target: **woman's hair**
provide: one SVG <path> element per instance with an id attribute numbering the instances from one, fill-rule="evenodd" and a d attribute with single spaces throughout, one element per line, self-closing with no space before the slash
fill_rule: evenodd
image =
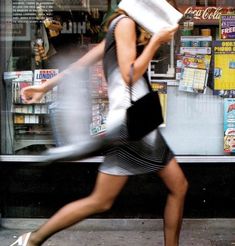
<path id="1" fill-rule="evenodd" d="M 137 24 L 137 45 L 146 45 L 149 41 L 151 37 L 151 35 L 148 31 Z M 129 15 L 123 10 L 118 8 L 108 17 L 108 18 L 104 27 L 104 30 L 106 33 L 108 29 L 110 24 L 114 18 L 115 19 L 118 16 L 123 14 L 127 16 Z M 176 0 L 167 0 L 172 6 L 178 10 L 177 3 L 176 5 Z"/>
<path id="2" fill-rule="evenodd" d="M 149 41 L 151 37 L 151 34 L 143 28 L 137 24 L 137 45 L 146 45 Z M 104 31 L 107 32 L 108 29 L 110 24 L 114 18 L 115 19 L 118 16 L 123 14 L 127 16 L 129 15 L 123 10 L 118 8 L 109 16 L 109 17 L 106 22 L 104 27 Z"/>

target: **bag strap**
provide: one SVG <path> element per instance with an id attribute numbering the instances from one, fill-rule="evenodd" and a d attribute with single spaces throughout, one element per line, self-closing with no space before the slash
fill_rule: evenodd
<path id="1" fill-rule="evenodd" d="M 134 67 L 134 63 L 132 63 L 130 67 L 130 71 L 129 75 L 130 79 L 129 88 L 130 96 L 130 100 L 131 104 L 134 104 L 134 102 L 132 98 L 132 87 L 133 83 Z M 144 75 L 143 74 L 144 80 L 146 83 L 150 92 L 154 91 L 153 90 L 150 83 L 147 75 L 147 70 Z"/>
<path id="2" fill-rule="evenodd" d="M 118 17 L 112 21 L 109 27 L 109 30 L 113 33 L 116 26 L 121 19 L 125 18 L 129 18 L 129 17 L 123 14 L 119 15 Z"/>

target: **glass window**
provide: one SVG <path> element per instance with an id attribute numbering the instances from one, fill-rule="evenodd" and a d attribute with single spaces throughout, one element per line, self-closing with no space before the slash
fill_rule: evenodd
<path id="1" fill-rule="evenodd" d="M 51 92 L 47 93 L 41 102 L 36 104 L 24 104 L 19 91 L 25 86 L 42 83 L 47 79 L 54 76 L 80 57 L 104 38 L 103 23 L 116 7 L 119 0 L 14 0 L 10 1 L 4 0 L 0 3 L 0 43 L 0 68 L 1 78 L 0 89 L 1 101 L 0 105 L 1 115 L 1 155 L 39 155 L 49 148 L 61 143 L 64 136 L 58 134 L 54 135 L 53 129 L 60 130 L 53 113 L 56 107 L 56 99 L 63 90 L 62 86 L 55 87 Z M 179 31 L 172 42 L 161 47 L 156 54 L 150 64 L 148 72 L 154 88 L 158 90 L 161 97 L 165 119 L 165 124 L 160 129 L 176 155 L 223 155 L 228 155 L 224 150 L 224 111 L 226 94 L 233 99 L 235 87 L 229 90 L 223 90 L 217 85 L 223 95 L 215 95 L 214 81 L 224 75 L 226 71 L 220 68 L 220 63 L 214 60 L 213 45 L 217 45 L 221 51 L 224 46 L 231 48 L 231 52 L 226 54 L 230 59 L 228 68 L 232 79 L 234 74 L 234 53 L 235 49 L 234 42 L 214 43 L 221 37 L 219 19 L 221 14 L 235 14 L 235 0 L 176 0 L 180 10 L 184 14 Z M 108 106 L 107 95 L 107 86 L 102 71 L 102 62 L 94 66 L 82 77 L 82 81 L 92 84 L 93 93 L 91 122 L 89 126 L 90 134 L 102 134 L 105 130 L 105 123 Z M 206 55 L 210 56 L 210 64 L 208 65 Z M 225 54 L 216 54 L 221 57 Z M 76 122 L 71 122 L 78 127 Z M 214 67 L 216 63 L 218 67 Z"/>
<path id="2" fill-rule="evenodd" d="M 29 85 L 42 83 L 47 79 L 52 77 L 83 55 L 93 45 L 99 42 L 103 37 L 102 23 L 108 13 L 116 3 L 116 1 L 109 2 L 105 0 L 79 1 L 49 0 L 42 1 L 33 0 L 14 0 L 10 1 L 1 1 L 1 73 L 3 79 L 1 83 L 1 154 L 29 155 L 34 154 L 38 154 L 55 145 L 55 140 L 52 133 L 52 122 L 50 116 L 49 111 L 55 101 L 58 88 L 47 94 L 40 103 L 29 105 L 24 103 L 20 95 L 20 90 L 24 87 Z M 97 100 L 97 105 L 104 105 L 101 99 Z M 98 83 L 98 79 L 93 83 Z M 97 78 L 93 76 L 94 80 Z"/>

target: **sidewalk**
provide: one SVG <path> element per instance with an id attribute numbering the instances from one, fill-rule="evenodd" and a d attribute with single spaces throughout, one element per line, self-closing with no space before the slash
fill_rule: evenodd
<path id="1" fill-rule="evenodd" d="M 44 244 L 46 246 L 128 246 L 132 245 L 137 246 L 163 246 L 162 220 L 156 219 L 89 219 L 55 235 Z M 180 246 L 235 246 L 235 219 L 184 219 L 182 228 Z M 0 246 L 8 246 L 21 234 L 36 228 L 46 220 L 44 219 L 2 219 L 2 226 L 0 232 Z"/>

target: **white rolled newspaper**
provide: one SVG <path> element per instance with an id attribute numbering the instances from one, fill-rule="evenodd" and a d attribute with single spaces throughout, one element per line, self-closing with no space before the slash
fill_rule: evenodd
<path id="1" fill-rule="evenodd" d="M 123 10 L 141 26 L 145 29 L 152 34 L 157 32 L 163 28 L 177 25 L 177 24 L 183 16 L 183 14 L 177 10 L 170 4 L 165 0 L 123 0 L 119 3 L 118 7 Z"/>

